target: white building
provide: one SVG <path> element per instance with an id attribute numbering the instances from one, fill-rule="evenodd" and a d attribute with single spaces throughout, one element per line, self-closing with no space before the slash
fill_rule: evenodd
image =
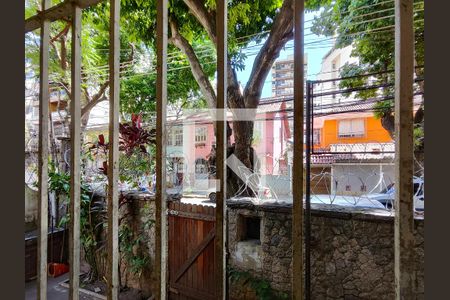
<path id="1" fill-rule="evenodd" d="M 294 78 L 294 59 L 293 55 L 288 55 L 286 59 L 280 59 L 275 61 L 272 67 L 272 97 L 293 96 Z M 306 53 L 304 55 L 304 73 L 306 78 L 308 63 L 308 57 Z"/>
<path id="2" fill-rule="evenodd" d="M 323 57 L 322 62 L 321 70 L 316 79 L 319 80 L 332 80 L 340 77 L 340 72 L 344 65 L 347 64 L 358 63 L 359 61 L 357 57 L 351 57 L 352 45 L 347 46 L 347 47 L 340 49 L 334 47 Z M 339 94 L 340 95 L 331 95 L 316 97 L 314 99 L 314 105 L 317 106 L 338 103 L 355 100 L 353 97 L 345 97 Z M 339 90 L 339 81 L 328 81 L 321 83 L 317 83 L 314 88 L 315 93 L 329 92 Z"/>

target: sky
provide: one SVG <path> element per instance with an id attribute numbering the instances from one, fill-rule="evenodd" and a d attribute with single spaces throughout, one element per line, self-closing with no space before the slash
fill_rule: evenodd
<path id="1" fill-rule="evenodd" d="M 326 53 L 330 50 L 332 46 L 328 41 L 323 43 L 317 44 L 312 48 L 314 46 L 305 47 L 305 52 L 308 57 L 308 68 L 307 73 L 308 79 L 315 79 L 314 74 L 320 72 L 322 59 Z M 254 54 L 258 49 L 253 48 L 246 52 L 248 56 L 245 61 L 245 69 L 237 72 L 238 79 L 244 88 L 249 78 L 256 54 Z M 305 44 L 319 40 L 325 37 L 312 34 L 309 28 L 311 24 L 310 20 L 319 15 L 319 12 L 305 13 L 305 36 L 304 40 Z M 271 96 L 271 71 L 267 76 L 262 95 L 263 98 Z M 288 47 L 293 46 L 293 41 L 291 41 L 286 44 L 288 49 L 282 50 L 278 59 L 282 59 L 287 58 L 288 55 L 293 54 L 293 49 Z"/>
<path id="2" fill-rule="evenodd" d="M 319 11 L 312 13 L 305 13 L 305 36 L 304 40 L 305 44 L 305 52 L 308 57 L 308 68 L 307 73 L 308 79 L 316 79 L 314 75 L 320 71 L 323 56 L 332 48 L 330 42 L 326 42 L 316 43 L 312 45 L 307 45 L 308 43 L 323 39 L 325 37 L 312 34 L 309 28 L 311 25 L 311 21 L 314 17 L 319 15 Z M 260 47 L 254 47 L 245 52 L 248 56 L 245 61 L 245 69 L 237 72 L 238 79 L 244 88 L 249 78 L 255 57 Z M 93 109 L 91 113 L 91 119 L 89 120 L 89 124 L 100 123 L 105 119 L 107 123 L 109 105 L 108 107 L 108 102 L 103 102 Z M 270 71 L 266 79 L 262 94 L 262 98 L 271 97 L 272 93 L 271 86 L 271 73 Z M 281 51 L 279 59 L 285 59 L 288 55 L 293 54 L 293 41 L 291 41 L 286 44 L 286 49 Z M 254 44 L 249 45 L 253 46 Z"/>

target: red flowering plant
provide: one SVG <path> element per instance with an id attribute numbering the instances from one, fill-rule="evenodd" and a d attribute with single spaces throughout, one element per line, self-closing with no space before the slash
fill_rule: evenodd
<path id="1" fill-rule="evenodd" d="M 99 159 L 103 159 L 107 157 L 107 156 L 109 145 L 105 140 L 104 134 L 100 134 L 95 142 L 90 142 L 86 143 L 86 145 L 90 145 L 88 148 L 87 154 L 87 158 L 92 161 L 95 161 Z M 98 168 L 98 169 L 102 174 L 107 175 L 107 161 L 103 161 L 102 163 L 102 167 Z"/>
<path id="2" fill-rule="evenodd" d="M 147 150 L 147 146 L 155 144 L 155 129 L 148 130 L 142 127 L 142 116 L 133 114 L 130 120 L 132 121 L 119 124 L 119 150 L 121 154 L 119 158 L 119 174 L 121 182 L 127 182 L 136 187 L 142 176 L 147 174 L 150 169 L 151 157 Z M 89 150 L 98 157 L 101 156 L 106 158 L 109 148 L 109 142 L 106 142 L 103 134 L 99 134 L 97 142 L 91 144 Z M 97 168 L 102 174 L 107 175 L 108 167 L 108 162 L 104 160 L 101 167 Z"/>
<path id="3" fill-rule="evenodd" d="M 155 130 L 148 131 L 142 127 L 142 122 L 141 115 L 137 115 L 133 114 L 130 122 L 119 124 L 120 137 L 119 144 L 119 150 L 125 153 L 128 157 L 132 155 L 137 148 L 143 153 L 147 153 L 146 145 L 154 144 L 155 134 Z"/>

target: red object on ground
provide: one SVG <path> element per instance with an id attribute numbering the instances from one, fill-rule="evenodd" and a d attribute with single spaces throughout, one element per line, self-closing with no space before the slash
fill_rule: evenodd
<path id="1" fill-rule="evenodd" d="M 67 264 L 57 263 L 49 263 L 48 266 L 48 275 L 52 277 L 57 277 L 68 272 L 69 271 L 69 267 Z"/>

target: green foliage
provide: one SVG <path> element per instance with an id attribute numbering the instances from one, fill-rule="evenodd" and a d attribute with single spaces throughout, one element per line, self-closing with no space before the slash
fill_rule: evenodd
<path id="1" fill-rule="evenodd" d="M 420 125 L 416 125 L 414 129 L 413 135 L 414 137 L 414 145 L 416 149 L 420 149 L 423 146 L 424 142 L 424 127 Z"/>
<path id="2" fill-rule="evenodd" d="M 394 55 L 395 49 L 394 24 L 394 1 L 362 0 L 336 0 L 325 7 L 320 16 L 314 19 L 311 31 L 316 34 L 330 37 L 337 35 L 335 48 L 342 48 L 349 45 L 353 45 L 352 56 L 359 58 L 359 64 L 347 64 L 340 70 L 340 76 L 343 77 L 388 71 L 394 69 L 395 63 Z M 415 61 L 416 66 L 424 66 L 424 0 L 414 0 Z M 339 87 L 343 89 L 390 83 L 394 83 L 394 73 L 361 78 L 353 78 L 340 81 Z M 377 95 L 375 89 L 355 92 L 354 96 L 362 100 L 380 96 L 394 96 L 394 87 L 383 87 L 381 95 Z M 393 100 L 377 102 L 375 117 L 393 116 Z M 415 74 L 418 78 L 423 77 L 423 69 L 415 69 Z M 423 133 L 423 130 L 416 129 L 415 134 L 419 141 L 424 140 L 419 135 Z M 349 97 L 350 92 L 343 95 Z"/>
<path id="3" fill-rule="evenodd" d="M 49 191 L 55 192 L 58 195 L 64 195 L 68 196 L 70 191 L 70 175 L 67 173 L 62 173 L 58 172 L 53 162 L 50 161 L 48 165 L 49 167 L 48 175 L 49 185 Z"/>
<path id="4" fill-rule="evenodd" d="M 137 188 L 140 180 L 144 176 L 149 174 L 150 170 L 154 168 L 155 161 L 150 154 L 146 153 L 141 153 L 138 149 L 134 149 L 132 155 L 128 156 L 123 153 L 120 153 L 119 158 L 119 177 L 120 181 L 125 182 L 132 185 L 133 188 Z M 151 147 L 154 148 L 154 146 Z"/>
<path id="5" fill-rule="evenodd" d="M 150 267 L 150 256 L 148 251 L 148 247 L 144 246 L 148 243 L 148 240 L 144 238 L 145 235 L 140 234 L 131 228 L 127 222 L 121 222 L 119 229 L 119 249 L 123 259 L 125 259 L 127 263 L 127 267 L 130 272 L 140 277 L 144 271 Z M 148 203 L 146 203 L 140 210 L 139 214 L 143 219 L 140 230 L 144 232 L 148 232 L 155 222 L 154 220 L 149 218 L 150 210 Z"/>
<path id="6" fill-rule="evenodd" d="M 260 300 L 269 300 L 276 299 L 278 300 L 289 299 L 289 295 L 284 292 L 280 292 L 273 289 L 272 288 L 267 280 L 259 278 L 252 276 L 249 272 L 245 271 L 241 271 L 236 269 L 231 268 L 227 271 L 232 282 L 242 282 L 243 285 L 248 284 L 255 292 L 257 296 Z"/>
<path id="7" fill-rule="evenodd" d="M 86 260 L 91 267 L 91 279 L 97 279 L 101 269 L 98 264 L 96 255 L 100 246 L 102 239 L 99 234 L 105 226 L 105 216 L 106 212 L 105 208 L 105 204 L 103 200 L 96 201 L 93 197 L 88 185 L 81 181 L 80 206 L 80 241 L 84 251 Z M 49 191 L 52 191 L 56 193 L 58 197 L 64 195 L 66 207 L 70 204 L 70 174 L 66 173 L 60 173 L 54 168 L 53 164 L 50 164 L 49 177 Z M 58 226 L 61 227 L 66 227 L 70 220 L 70 214 L 66 210 L 66 214 L 61 217 Z"/>
<path id="8" fill-rule="evenodd" d="M 394 1 L 354 0 L 336 0 L 334 3 L 327 5 L 319 17 L 315 17 L 313 23 L 311 31 L 315 34 L 329 36 L 337 35 L 336 48 L 342 48 L 351 44 L 354 46 L 352 56 L 358 57 L 360 62 L 359 65 L 348 66 L 341 70 L 341 76 L 358 75 L 366 73 L 373 73 L 393 69 L 394 65 Z M 415 45 L 416 49 L 415 54 L 417 65 L 423 65 L 424 61 L 424 43 L 423 0 L 415 0 L 414 3 L 415 12 L 414 16 L 415 22 Z M 360 86 L 367 84 L 368 78 L 364 80 L 358 79 L 360 81 L 348 81 L 341 84 L 341 88 Z M 381 82 L 384 82 L 391 79 L 379 75 L 376 79 Z M 360 95 L 364 99 L 373 95 Z"/>
<path id="9" fill-rule="evenodd" d="M 234 0 L 228 2 L 228 48 L 231 59 L 231 66 L 238 71 L 243 69 L 246 56 L 240 50 L 245 47 L 251 42 L 259 42 L 268 34 L 253 35 L 257 33 L 266 32 L 272 28 L 273 22 L 283 2 L 282 0 L 276 0 L 238 1 Z M 181 0 L 170 0 L 168 8 L 169 12 L 169 18 L 178 24 L 180 32 L 192 46 L 208 78 L 212 80 L 216 68 L 215 64 L 216 54 L 215 47 L 209 39 L 206 31 L 194 16 L 189 11 L 188 7 Z M 156 48 L 156 0 L 123 0 L 121 10 L 122 26 L 127 33 L 130 42 L 144 44 L 153 55 Z M 198 84 L 193 77 L 187 61 L 182 53 L 170 43 L 168 49 L 170 55 L 168 77 L 168 100 L 173 102 L 179 99 L 186 99 L 193 92 L 201 101 Z M 153 110 L 155 106 L 155 74 L 150 74 L 144 78 L 145 83 L 140 83 L 141 76 L 135 80 L 130 78 L 125 80 L 122 85 L 124 92 L 121 96 L 122 110 L 127 113 L 133 113 Z M 314 10 L 319 8 L 321 4 L 332 2 L 329 0 L 311 0 L 306 2 L 307 10 Z M 206 0 L 205 4 L 211 17 L 214 18 L 216 6 L 216 0 Z M 156 65 L 154 54 L 152 64 Z"/>
<path id="10" fill-rule="evenodd" d="M 140 275 L 145 267 L 147 266 L 150 260 L 149 255 L 137 255 L 135 252 L 135 247 L 140 245 L 142 242 L 142 236 L 135 237 L 133 230 L 126 224 L 122 224 L 119 229 L 119 240 L 120 252 L 125 260 L 127 261 L 129 270 L 136 275 Z"/>
<path id="11" fill-rule="evenodd" d="M 392 110 L 393 101 L 391 100 L 388 100 L 384 101 L 378 101 L 375 105 L 375 109 L 374 116 L 379 119 L 386 115 L 387 115 L 391 114 Z"/>

